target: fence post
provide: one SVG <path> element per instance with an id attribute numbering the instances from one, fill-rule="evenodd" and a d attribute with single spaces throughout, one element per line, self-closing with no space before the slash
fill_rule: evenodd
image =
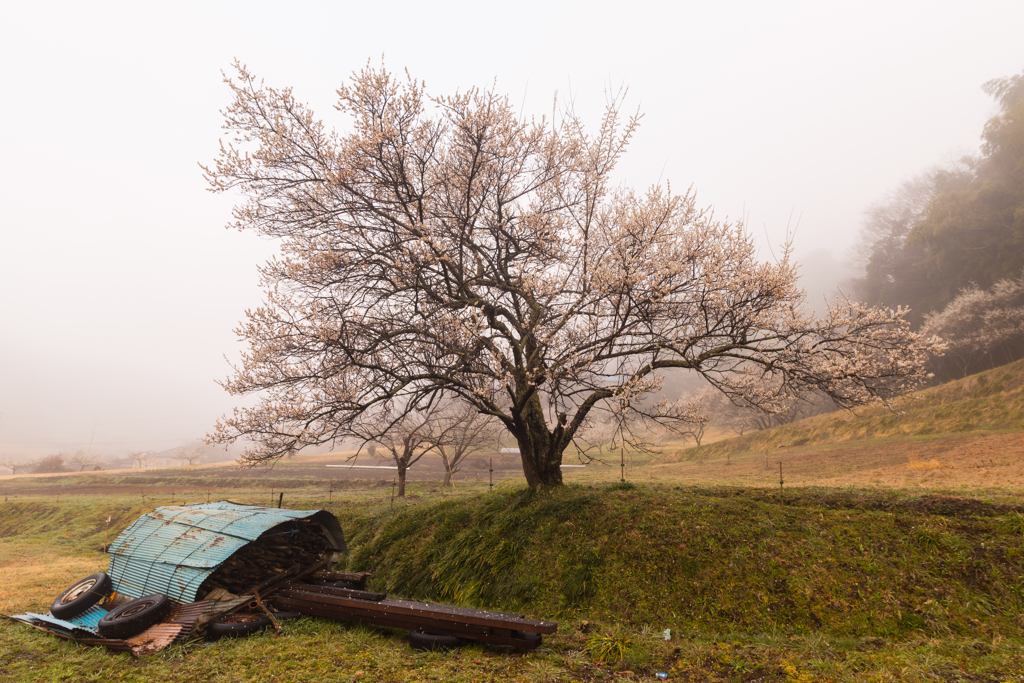
<path id="1" fill-rule="evenodd" d="M 620 482 L 625 484 L 624 471 L 625 467 L 624 460 L 624 442 L 620 450 Z"/>
<path id="2" fill-rule="evenodd" d="M 489 491 L 493 491 L 493 458 L 489 458 Z"/>
<path id="3" fill-rule="evenodd" d="M 779 474 L 780 480 L 779 478 L 780 490 L 780 498 L 784 503 L 783 492 L 783 485 L 784 483 L 782 469 L 782 461 L 779 461 Z"/>

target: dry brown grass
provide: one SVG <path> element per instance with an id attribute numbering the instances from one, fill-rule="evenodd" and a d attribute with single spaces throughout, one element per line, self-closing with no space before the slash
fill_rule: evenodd
<path id="1" fill-rule="evenodd" d="M 686 461 L 662 463 L 656 460 L 648 465 L 627 467 L 627 479 L 696 485 L 717 484 L 764 487 L 779 487 L 779 462 L 785 486 L 792 486 L 924 488 L 1000 488 L 1024 491 L 1024 432 L 951 435 L 940 437 L 850 441 L 837 444 L 764 449 L 760 451 L 726 455 L 690 450 Z M 619 472 L 616 466 L 592 466 L 587 473 L 569 477 L 580 481 L 610 479 Z"/>
<path id="2" fill-rule="evenodd" d="M 99 553 L 92 555 L 62 555 L 59 550 L 41 557 L 38 545 L 12 540 L 4 540 L 0 545 L 4 556 L 0 563 L 0 585 L 4 586 L 0 594 L 0 614 L 15 614 L 27 611 L 46 613 L 55 597 L 74 582 L 91 573 L 107 571 L 110 559 L 107 555 Z"/>

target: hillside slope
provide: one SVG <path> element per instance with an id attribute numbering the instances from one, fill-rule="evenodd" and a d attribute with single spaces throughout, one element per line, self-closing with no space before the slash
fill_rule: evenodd
<path id="1" fill-rule="evenodd" d="M 792 484 L 837 486 L 856 485 L 945 488 L 1024 488 L 1024 361 L 1020 361 L 902 397 L 893 403 L 893 410 L 878 406 L 821 415 L 779 427 L 671 452 L 659 458 L 649 475 L 685 483 L 698 481 L 741 485 L 778 486 L 780 461 L 784 465 L 781 479 Z"/>
<path id="2" fill-rule="evenodd" d="M 873 406 L 852 411 L 841 411 L 813 417 L 790 424 L 713 443 L 704 448 L 709 454 L 769 449 L 785 446 L 828 444 L 857 440 L 897 437 L 961 434 L 980 431 L 1018 431 L 1024 428 L 1024 360 L 958 380 L 926 389 L 897 399 L 890 410 L 883 406 Z"/>

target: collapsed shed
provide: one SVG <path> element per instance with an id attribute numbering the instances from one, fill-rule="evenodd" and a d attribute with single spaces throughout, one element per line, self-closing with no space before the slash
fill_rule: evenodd
<path id="1" fill-rule="evenodd" d="M 292 574 L 317 564 L 325 566 L 338 561 L 347 550 L 343 532 L 336 517 L 327 511 L 288 510 L 220 502 L 193 506 L 161 507 L 140 517 L 119 535 L 109 549 L 111 557 L 109 573 L 119 594 L 135 597 L 160 592 L 179 602 L 187 603 L 227 594 L 244 595 L 262 583 Z"/>
<path id="2" fill-rule="evenodd" d="M 343 532 L 335 515 L 323 510 L 291 510 L 220 502 L 203 504 L 161 507 L 139 517 L 109 546 L 112 597 L 72 618 L 61 619 L 51 614 L 25 613 L 12 618 L 54 634 L 82 642 L 141 654 L 154 651 L 186 638 L 210 619 L 249 603 L 255 593 L 289 579 L 297 579 L 337 562 L 347 550 Z M 162 626 L 144 637 L 121 640 L 100 637 L 97 622 L 109 609 L 149 594 L 163 594 L 178 604 Z"/>
<path id="3" fill-rule="evenodd" d="M 84 643 L 140 654 L 153 653 L 205 630 L 208 638 L 254 631 L 262 620 L 279 628 L 268 604 L 282 617 L 291 609 L 294 616 L 309 615 L 408 629 L 410 646 L 430 649 L 472 641 L 529 650 L 540 646 L 542 635 L 556 632 L 556 623 L 527 618 L 523 615 L 397 599 L 365 590 L 368 573 L 329 571 L 347 549 L 338 519 L 324 510 L 285 510 L 223 502 L 188 506 L 161 507 L 136 519 L 110 546 L 110 568 L 108 574 L 93 574 L 72 585 L 54 601 L 49 614 L 28 613 L 11 617 L 47 632 Z M 267 616 L 246 612 L 260 610 Z"/>

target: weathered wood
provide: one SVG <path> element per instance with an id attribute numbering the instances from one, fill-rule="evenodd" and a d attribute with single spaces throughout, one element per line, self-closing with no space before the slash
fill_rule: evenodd
<path id="1" fill-rule="evenodd" d="M 367 579 L 374 575 L 369 572 L 353 572 L 331 571 L 321 571 L 314 574 L 313 578 L 318 580 L 333 581 L 350 581 L 359 585 L 359 589 L 365 590 Z"/>
<path id="2" fill-rule="evenodd" d="M 287 582 L 281 585 L 281 589 L 288 589 L 301 590 L 306 592 L 345 597 L 359 600 L 380 601 L 386 598 L 386 594 L 354 589 L 298 583 L 294 582 Z"/>
<path id="3" fill-rule="evenodd" d="M 542 643 L 540 638 L 530 640 L 515 637 L 510 629 L 496 629 L 455 622 L 443 622 L 427 617 L 414 617 L 390 616 L 379 612 L 334 606 L 298 599 L 278 597 L 275 603 L 282 609 L 287 609 L 305 614 L 373 625 L 412 630 L 420 630 L 437 635 L 449 635 L 494 645 L 504 645 L 522 649 L 533 649 Z"/>
<path id="4" fill-rule="evenodd" d="M 557 623 L 528 619 L 521 615 L 406 600 L 386 599 L 376 602 L 354 599 L 296 588 L 281 590 L 280 596 L 315 602 L 320 602 L 334 606 L 358 609 L 364 609 L 391 616 L 427 617 L 441 622 L 450 621 L 494 628 L 503 628 L 535 633 L 549 634 L 557 631 Z"/>
<path id="5" fill-rule="evenodd" d="M 254 593 L 265 591 L 275 584 L 283 581 L 288 578 L 289 575 L 298 574 L 302 568 L 300 564 L 295 564 L 282 572 L 262 582 L 253 589 Z"/>

